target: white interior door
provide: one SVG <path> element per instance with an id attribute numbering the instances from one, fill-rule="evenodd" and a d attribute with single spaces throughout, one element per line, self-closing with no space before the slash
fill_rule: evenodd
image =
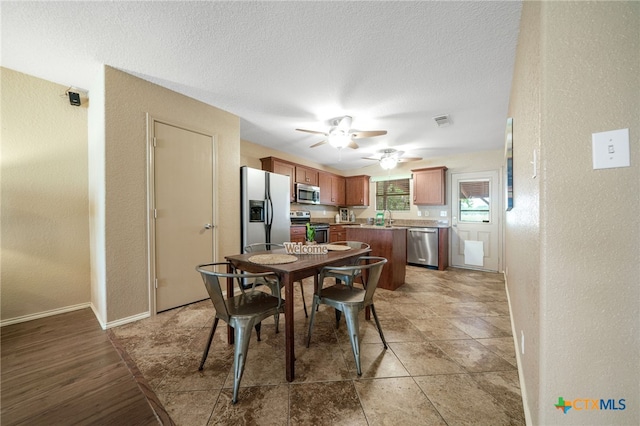
<path id="1" fill-rule="evenodd" d="M 213 137 L 156 121 L 152 125 L 155 141 L 153 161 L 153 175 L 155 210 L 154 230 L 155 272 L 155 303 L 157 312 L 205 299 L 208 295 L 201 278 L 194 268 L 199 264 L 213 262 L 214 257 L 213 200 L 214 174 Z"/>
<path id="2" fill-rule="evenodd" d="M 501 267 L 500 259 L 501 249 L 500 227 L 501 209 L 500 173 L 495 171 L 452 174 L 451 185 L 452 223 L 451 258 L 452 266 L 493 271 L 500 271 Z"/>

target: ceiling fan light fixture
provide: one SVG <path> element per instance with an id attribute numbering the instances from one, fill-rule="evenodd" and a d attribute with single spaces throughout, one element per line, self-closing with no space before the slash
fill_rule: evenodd
<path id="1" fill-rule="evenodd" d="M 380 159 L 380 166 L 385 170 L 390 170 L 396 167 L 398 160 L 395 156 L 385 156 Z"/>
<path id="2" fill-rule="evenodd" d="M 338 149 L 346 148 L 351 142 L 351 137 L 348 133 L 338 129 L 334 129 L 330 131 L 328 137 L 328 141 L 330 145 Z"/>

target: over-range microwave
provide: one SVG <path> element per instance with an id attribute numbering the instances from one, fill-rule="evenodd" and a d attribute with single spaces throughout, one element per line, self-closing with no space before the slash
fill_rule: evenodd
<path id="1" fill-rule="evenodd" d="M 320 204 L 320 188 L 316 186 L 309 185 L 297 183 L 296 186 L 296 200 L 298 203 L 311 204 Z"/>

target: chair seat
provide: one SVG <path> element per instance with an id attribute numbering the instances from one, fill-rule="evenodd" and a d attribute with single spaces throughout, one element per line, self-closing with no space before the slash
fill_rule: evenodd
<path id="1" fill-rule="evenodd" d="M 338 303 L 351 304 L 359 304 L 363 303 L 363 297 L 365 290 L 358 288 L 340 284 L 336 284 L 322 289 L 321 299 L 329 299 Z"/>
<path id="2" fill-rule="evenodd" d="M 253 316 L 259 313 L 273 309 L 274 313 L 277 311 L 278 305 L 278 298 L 264 292 L 258 291 L 254 291 L 254 292 L 241 294 L 227 299 L 227 308 L 230 315 L 240 317 L 249 316 Z M 281 310 L 283 310 L 284 304 L 284 299 L 282 299 Z"/>

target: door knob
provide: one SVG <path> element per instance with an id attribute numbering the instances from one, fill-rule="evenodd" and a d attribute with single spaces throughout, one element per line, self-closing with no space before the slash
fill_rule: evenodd
<path id="1" fill-rule="evenodd" d="M 213 227 L 213 225 L 209 223 L 208 223 L 204 225 L 204 228 L 207 229 L 212 229 Z"/>

